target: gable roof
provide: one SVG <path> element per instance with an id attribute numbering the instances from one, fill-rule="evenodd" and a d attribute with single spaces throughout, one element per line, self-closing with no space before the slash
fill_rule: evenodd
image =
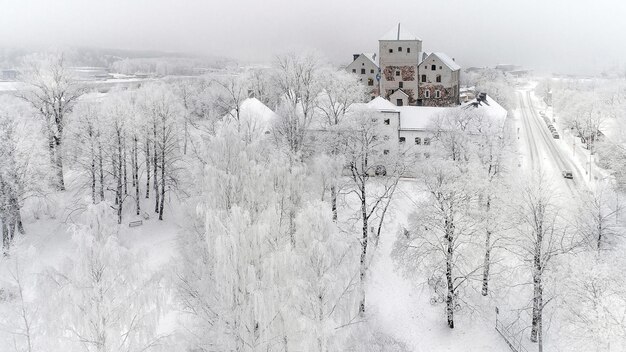
<path id="1" fill-rule="evenodd" d="M 461 67 L 451 58 L 446 54 L 441 52 L 433 52 L 424 59 L 423 62 L 424 62 L 429 58 L 432 56 L 436 56 L 441 62 L 453 71 L 460 70 Z"/>
<path id="2" fill-rule="evenodd" d="M 389 101 L 384 98 L 380 96 L 377 97 L 366 104 L 368 107 L 376 109 L 380 111 L 398 111 L 396 106 Z"/>
<path id="3" fill-rule="evenodd" d="M 395 96 L 397 96 L 397 94 L 402 94 L 407 97 L 409 97 L 409 96 L 403 89 L 399 88 L 398 88 L 390 94 L 390 97 Z"/>
<path id="4" fill-rule="evenodd" d="M 378 67 L 379 67 L 379 64 L 378 57 L 377 53 L 362 53 L 361 55 L 365 56 L 366 57 L 371 61 Z"/>
<path id="5" fill-rule="evenodd" d="M 379 39 L 380 41 L 399 40 L 417 40 L 421 41 L 421 39 L 411 33 L 407 31 L 403 28 L 399 22 L 398 24 L 390 29 L 384 36 Z"/>

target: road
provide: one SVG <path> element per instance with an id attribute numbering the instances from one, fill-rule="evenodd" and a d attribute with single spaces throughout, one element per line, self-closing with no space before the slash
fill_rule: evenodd
<path id="1" fill-rule="evenodd" d="M 543 172 L 549 176 L 554 176 L 555 186 L 564 191 L 563 193 L 577 197 L 582 187 L 586 187 L 582 180 L 584 176 L 573 163 L 569 156 L 564 154 L 566 154 L 558 143 L 564 143 L 562 140 L 553 138 L 550 131 L 541 117 L 533 104 L 529 90 L 521 90 L 517 92 L 520 113 L 521 125 L 523 132 L 524 139 L 526 160 L 526 165 L 532 172 Z M 573 174 L 573 179 L 564 179 L 560 172 L 564 170 L 570 170 Z"/>

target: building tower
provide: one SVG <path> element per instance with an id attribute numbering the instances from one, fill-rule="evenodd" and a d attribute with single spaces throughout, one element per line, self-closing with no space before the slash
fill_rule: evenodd
<path id="1" fill-rule="evenodd" d="M 399 23 L 379 40 L 380 89 L 380 95 L 387 99 L 396 105 L 417 105 L 418 93 L 418 64 L 422 55 L 422 40 L 407 31 Z"/>

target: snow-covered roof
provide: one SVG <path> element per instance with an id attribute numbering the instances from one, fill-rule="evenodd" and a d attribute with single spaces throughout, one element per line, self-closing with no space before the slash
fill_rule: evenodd
<path id="1" fill-rule="evenodd" d="M 449 107 L 437 107 L 415 106 L 403 106 L 401 107 L 397 107 L 400 112 L 400 130 L 426 130 L 432 128 L 433 121 L 439 116 L 440 116 L 455 108 Z"/>
<path id="2" fill-rule="evenodd" d="M 488 95 L 486 97 L 486 104 L 482 103 L 478 104 L 478 101 L 475 99 L 466 103 L 461 106 L 465 108 L 470 108 L 473 106 L 477 111 L 481 112 L 490 117 L 494 119 L 499 120 L 503 123 L 508 114 L 507 110 L 498 103 Z"/>
<path id="3" fill-rule="evenodd" d="M 368 107 L 376 109 L 380 111 L 393 111 L 397 112 L 398 111 L 398 107 L 391 103 L 391 102 L 380 96 L 377 97 L 366 104 Z"/>
<path id="4" fill-rule="evenodd" d="M 371 61 L 378 67 L 379 67 L 379 60 L 378 62 L 379 57 L 378 57 L 377 53 L 362 53 L 362 55 L 363 55 L 369 59 Z"/>
<path id="5" fill-rule="evenodd" d="M 459 70 L 461 67 L 451 58 L 446 54 L 441 52 L 433 52 L 422 61 L 426 61 L 430 56 L 435 56 L 445 65 L 453 71 Z"/>
<path id="6" fill-rule="evenodd" d="M 240 123 L 249 126 L 251 130 L 261 130 L 265 131 L 269 129 L 272 123 L 278 116 L 276 113 L 256 98 L 248 98 L 242 102 L 239 109 Z M 236 112 L 234 108 L 223 118 L 225 121 L 234 120 L 236 116 Z"/>
<path id="7" fill-rule="evenodd" d="M 384 41 L 393 40 L 422 40 L 411 33 L 407 31 L 403 28 L 399 22 L 397 25 L 393 27 L 382 37 L 378 40 Z"/>

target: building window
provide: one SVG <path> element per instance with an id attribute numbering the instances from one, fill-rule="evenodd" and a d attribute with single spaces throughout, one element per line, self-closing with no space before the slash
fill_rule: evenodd
<path id="1" fill-rule="evenodd" d="M 400 137 L 399 139 L 399 143 L 405 143 L 406 139 L 405 137 Z"/>
<path id="2" fill-rule="evenodd" d="M 427 89 L 424 93 L 425 98 L 430 98 L 430 93 Z"/>
<path id="3" fill-rule="evenodd" d="M 397 99 L 396 104 L 398 106 L 403 106 L 403 100 L 401 99 Z"/>
<path id="4" fill-rule="evenodd" d="M 421 80 L 422 82 L 426 82 L 427 79 L 425 74 L 424 74 L 422 75 L 421 76 Z"/>
<path id="5" fill-rule="evenodd" d="M 389 49 L 389 53 L 393 53 L 393 49 Z"/>
<path id="6" fill-rule="evenodd" d="M 402 52 L 402 47 L 398 47 L 398 52 Z"/>
<path id="7" fill-rule="evenodd" d="M 384 155 L 388 155 L 389 154 L 389 150 L 387 149 L 386 148 L 383 152 Z"/>
<path id="8" fill-rule="evenodd" d="M 399 88 L 403 88 L 403 83 L 401 80 L 399 83 Z"/>
<path id="9" fill-rule="evenodd" d="M 368 86 L 373 86 L 373 80 L 372 78 L 368 78 Z"/>
<path id="10" fill-rule="evenodd" d="M 400 76 L 400 71 L 398 70 L 396 70 L 395 73 L 396 76 Z"/>
<path id="11" fill-rule="evenodd" d="M 373 74 L 374 72 L 373 68 L 372 70 L 371 68 L 370 73 Z"/>
<path id="12" fill-rule="evenodd" d="M 410 47 L 406 49 L 408 50 L 405 52 L 410 53 Z"/>
<path id="13" fill-rule="evenodd" d="M 430 145 L 430 138 L 424 138 L 423 144 L 426 145 Z"/>
<path id="14" fill-rule="evenodd" d="M 431 65 L 431 70 L 435 71 L 436 69 L 436 65 Z"/>
<path id="15" fill-rule="evenodd" d="M 361 70 L 361 74 L 365 74 L 366 72 L 366 71 L 363 67 Z"/>
<path id="16" fill-rule="evenodd" d="M 439 90 L 436 90 L 435 92 L 435 96 L 436 98 L 440 98 L 441 96 L 441 94 Z"/>
<path id="17" fill-rule="evenodd" d="M 439 66 L 439 69 L 442 69 L 442 66 Z"/>
<path id="18" fill-rule="evenodd" d="M 441 75 L 437 75 L 436 78 L 436 82 L 440 83 L 441 81 Z"/>
<path id="19" fill-rule="evenodd" d="M 384 138 L 385 141 L 388 141 L 389 140 L 389 136 L 387 135 L 385 135 Z"/>
<path id="20" fill-rule="evenodd" d="M 386 119 L 384 119 L 384 124 L 386 125 L 390 125 L 390 119 L 388 118 Z"/>
<path id="21" fill-rule="evenodd" d="M 416 145 L 420 145 L 421 143 L 421 138 L 419 137 L 415 137 L 415 143 Z"/>
<path id="22" fill-rule="evenodd" d="M 356 73 L 356 69 L 352 69 L 352 72 L 355 73 Z"/>

